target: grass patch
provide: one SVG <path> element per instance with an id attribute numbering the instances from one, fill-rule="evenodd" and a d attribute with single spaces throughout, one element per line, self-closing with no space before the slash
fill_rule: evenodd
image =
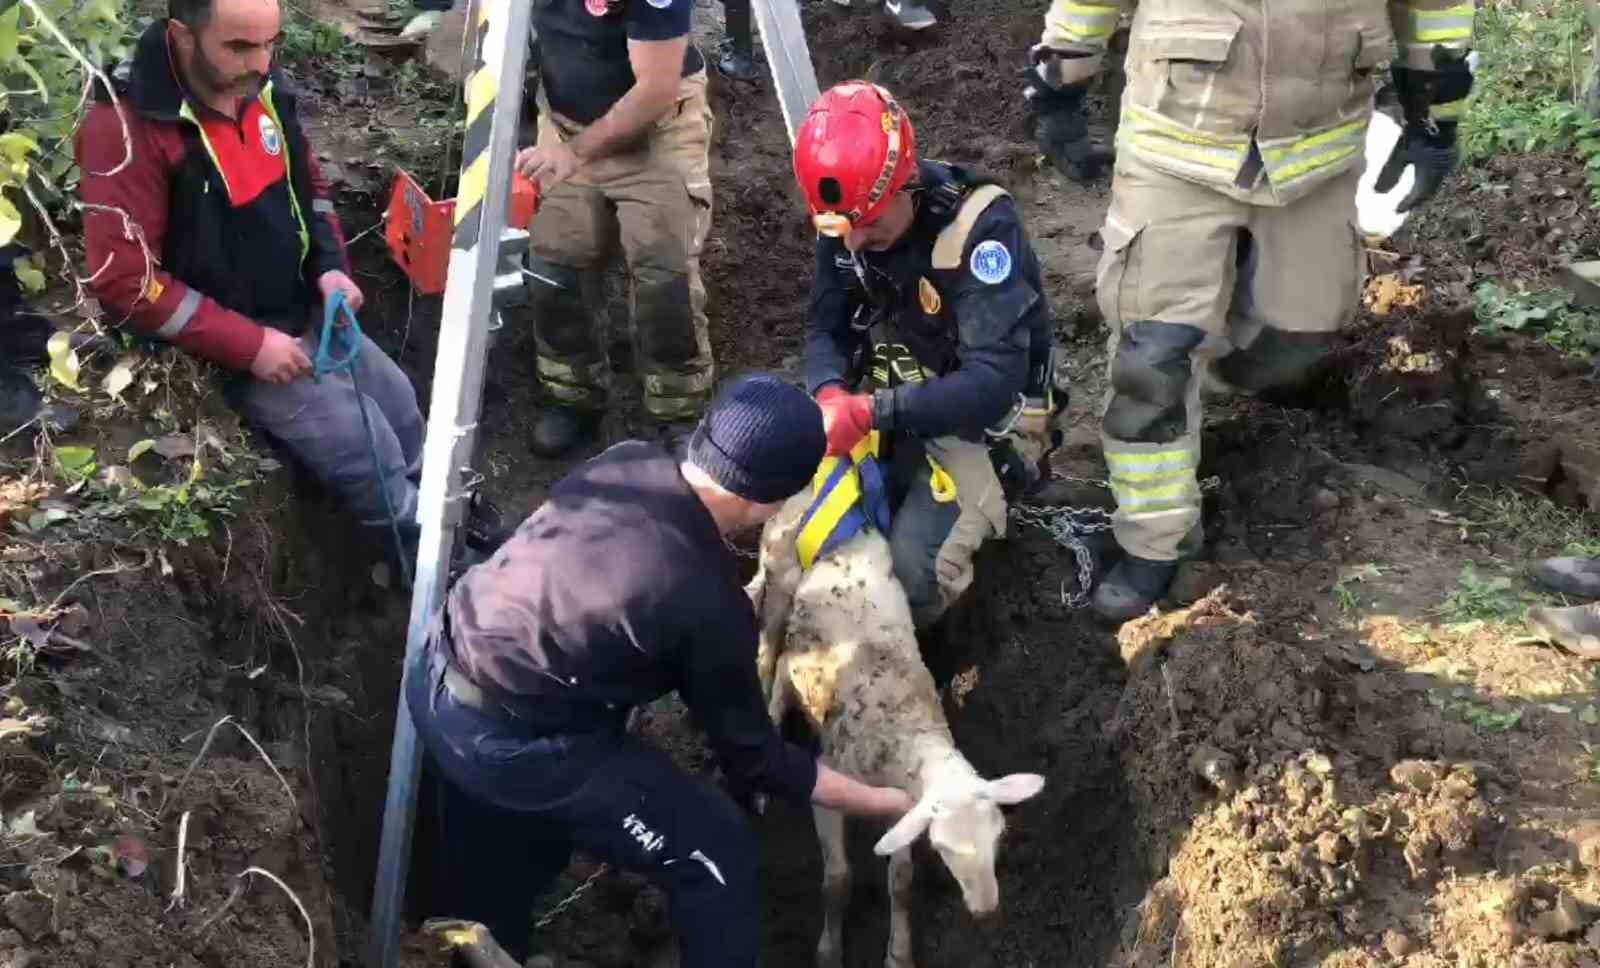
<path id="1" fill-rule="evenodd" d="M 1351 585 L 1372 580 L 1383 576 L 1379 566 L 1373 563 L 1365 563 L 1345 570 L 1333 587 L 1334 596 L 1341 611 L 1348 615 L 1354 612 L 1359 605 L 1359 600 Z"/>
<path id="2" fill-rule="evenodd" d="M 1479 56 L 1473 95 L 1462 124 L 1461 142 L 1464 159 L 1470 162 L 1501 153 L 1525 153 L 1539 151 L 1575 151 L 1587 169 L 1592 199 L 1600 205 L 1600 122 L 1586 114 L 1581 100 L 1591 63 L 1588 55 L 1591 39 L 1583 0 L 1493 0 L 1478 6 L 1475 23 L 1476 46 Z"/>
<path id="3" fill-rule="evenodd" d="M 1472 529 L 1489 533 L 1496 541 L 1508 544 L 1517 557 L 1530 558 L 1557 553 L 1587 557 L 1600 557 L 1600 518 L 1575 509 L 1563 507 L 1542 496 L 1509 487 L 1472 487 L 1461 494 L 1460 501 L 1466 508 Z"/>

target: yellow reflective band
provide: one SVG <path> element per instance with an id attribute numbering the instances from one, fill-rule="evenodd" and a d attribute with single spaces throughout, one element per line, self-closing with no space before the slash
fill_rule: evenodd
<path id="1" fill-rule="evenodd" d="M 1312 150 L 1364 132 L 1368 122 L 1363 118 L 1301 139 L 1288 146 L 1268 149 L 1263 151 L 1264 159 L 1271 161 L 1281 160 L 1290 156 Z"/>
<path id="2" fill-rule="evenodd" d="M 1197 453 L 1189 447 L 1164 451 L 1123 452 L 1109 451 L 1104 455 L 1108 465 L 1115 474 L 1120 468 L 1138 469 L 1149 469 L 1154 465 L 1177 466 L 1181 464 L 1192 465 L 1197 459 Z"/>
<path id="3" fill-rule="evenodd" d="M 1436 10 L 1413 9 L 1410 24 L 1412 36 L 1408 40 L 1426 44 L 1470 41 L 1474 22 L 1474 5 L 1469 3 Z"/>
<path id="4" fill-rule="evenodd" d="M 1360 149 L 1360 145 L 1351 145 L 1270 171 L 1279 186 L 1333 165 L 1351 156 Z"/>
<path id="5" fill-rule="evenodd" d="M 931 493 L 937 503 L 949 503 L 955 501 L 959 495 L 955 479 L 931 456 L 926 457 L 931 469 L 929 485 Z"/>
<path id="6" fill-rule="evenodd" d="M 1168 480 L 1177 480 L 1193 476 L 1196 470 L 1196 465 L 1191 462 L 1180 466 L 1169 468 L 1144 471 L 1135 471 L 1121 470 L 1112 472 L 1111 477 L 1112 482 L 1124 481 L 1134 483 L 1147 483 Z"/>
<path id="7" fill-rule="evenodd" d="M 1131 116 L 1166 137 L 1192 144 L 1216 148 L 1232 152 L 1239 152 L 1248 149 L 1249 140 L 1248 136 L 1229 137 L 1217 136 L 1179 127 L 1164 118 L 1136 105 L 1128 105 L 1127 110 Z"/>
<path id="8" fill-rule="evenodd" d="M 1240 162 L 1237 158 L 1225 159 L 1218 158 L 1203 149 L 1194 148 L 1166 138 L 1140 132 L 1132 135 L 1133 141 L 1140 146 L 1148 149 L 1155 154 L 1184 160 L 1203 167 L 1228 172 L 1234 171 Z"/>
<path id="9" fill-rule="evenodd" d="M 1190 479 L 1173 483 L 1156 486 L 1130 487 L 1116 487 L 1113 481 L 1113 490 L 1118 494 L 1119 504 L 1123 503 L 1120 497 L 1125 494 L 1135 498 L 1146 500 L 1175 498 L 1183 495 L 1188 492 L 1197 490 L 1197 484 Z"/>
<path id="10" fill-rule="evenodd" d="M 1109 38 L 1114 32 L 1121 12 L 1117 7 L 1067 2 L 1063 3 L 1058 2 L 1052 7 L 1047 19 L 1047 31 L 1056 31 L 1070 39 L 1095 40 Z"/>

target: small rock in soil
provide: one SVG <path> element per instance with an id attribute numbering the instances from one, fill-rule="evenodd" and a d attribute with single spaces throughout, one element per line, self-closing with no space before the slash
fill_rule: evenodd
<path id="1" fill-rule="evenodd" d="M 1389 930 L 1384 933 L 1383 940 L 1383 946 L 1390 956 L 1397 959 L 1403 958 L 1415 950 L 1415 942 L 1408 934 L 1395 930 Z"/>
<path id="2" fill-rule="evenodd" d="M 1229 794 L 1239 787 L 1239 772 L 1237 764 L 1232 756 L 1211 746 L 1202 744 L 1195 749 L 1189 759 L 1189 766 L 1196 775 L 1223 794 Z"/>
<path id="3" fill-rule="evenodd" d="M 17 891 L 8 895 L 0 903 L 0 914 L 28 941 L 37 941 L 49 934 L 52 909 L 50 900 L 37 892 Z"/>
<path id="4" fill-rule="evenodd" d="M 1390 776 L 1394 784 L 1418 793 L 1428 793 L 1440 780 L 1440 770 L 1436 765 L 1425 761 L 1412 759 L 1400 762 L 1391 769 Z"/>
<path id="5" fill-rule="evenodd" d="M 1529 931 L 1536 936 L 1549 940 L 1564 938 L 1575 934 L 1585 927 L 1585 919 L 1576 899 L 1568 891 L 1560 891 L 1552 908 L 1535 916 L 1529 924 Z"/>
<path id="6" fill-rule="evenodd" d="M 1577 847 L 1577 855 L 1580 863 L 1589 868 L 1600 870 L 1600 823 L 1594 822 L 1589 822 L 1580 826 L 1574 833 L 1573 839 Z"/>

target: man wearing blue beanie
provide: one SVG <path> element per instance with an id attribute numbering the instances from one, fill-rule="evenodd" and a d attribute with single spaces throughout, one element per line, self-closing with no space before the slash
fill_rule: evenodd
<path id="1" fill-rule="evenodd" d="M 438 914 L 482 921 L 519 964 L 527 957 L 533 903 L 576 850 L 644 875 L 667 893 L 685 968 L 754 968 L 760 949 L 759 851 L 744 815 L 723 792 L 675 767 L 664 753 L 626 733 L 628 711 L 675 690 L 698 719 L 735 785 L 848 813 L 896 819 L 913 805 L 904 791 L 866 786 L 820 764 L 812 753 L 782 741 L 768 717 L 756 673 L 757 620 L 724 536 L 762 523 L 809 483 L 825 453 L 821 411 L 806 393 L 770 375 L 738 380 L 715 401 L 696 429 L 681 463 L 658 445 L 635 441 L 618 444 L 566 476 L 491 559 L 468 570 L 453 588 L 405 685 L 408 707 L 442 785 L 449 909 Z"/>

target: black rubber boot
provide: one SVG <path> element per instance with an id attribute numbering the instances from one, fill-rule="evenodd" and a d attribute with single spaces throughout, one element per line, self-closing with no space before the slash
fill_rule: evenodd
<path id="1" fill-rule="evenodd" d="M 753 58 L 753 39 L 752 12 L 748 2 L 730 2 L 725 4 L 725 37 L 719 49 L 718 69 L 726 77 L 732 80 L 747 82 L 755 81 L 759 76 Z"/>
<path id="2" fill-rule="evenodd" d="M 515 525 L 508 526 L 500 509 L 486 498 L 481 492 L 474 491 L 470 500 L 463 530 L 464 541 L 468 548 L 486 557 L 492 556 L 515 530 Z"/>
<path id="3" fill-rule="evenodd" d="M 598 425 L 598 415 L 565 407 L 549 406 L 544 409 L 535 422 L 530 434 L 529 448 L 535 456 L 547 459 L 554 459 L 564 456 L 593 437 Z"/>
<path id="4" fill-rule="evenodd" d="M 723 41 L 719 48 L 718 70 L 725 77 L 731 80 L 748 83 L 758 80 L 759 73 L 753 59 L 753 54 L 748 44 L 741 45 L 731 37 Z"/>
<path id="5" fill-rule="evenodd" d="M 1097 585 L 1092 596 L 1092 608 L 1101 618 L 1120 623 L 1145 614 L 1166 594 L 1178 570 L 1178 561 L 1152 561 L 1129 554 L 1124 556 L 1112 570 L 1110 574 Z"/>
<path id="6" fill-rule="evenodd" d="M 41 415 L 43 404 L 42 396 L 31 378 L 19 369 L 0 364 L 0 437 L 15 429 L 29 423 Z"/>

